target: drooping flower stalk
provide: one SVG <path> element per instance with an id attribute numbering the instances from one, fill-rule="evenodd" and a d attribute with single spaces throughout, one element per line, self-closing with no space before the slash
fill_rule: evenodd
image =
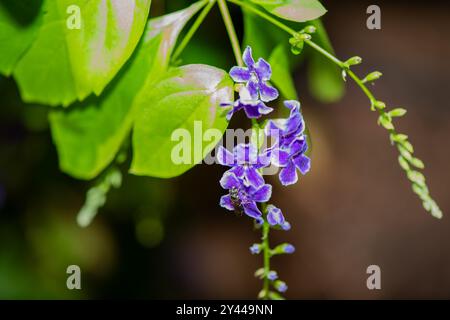
<path id="1" fill-rule="evenodd" d="M 236 145 L 231 152 L 220 146 L 217 153 L 217 160 L 221 165 L 231 167 L 224 174 L 220 181 L 221 187 L 229 192 L 220 198 L 220 205 L 226 209 L 240 214 L 244 213 L 255 220 L 256 225 L 262 229 L 261 242 L 253 244 L 250 248 L 251 254 L 263 254 L 263 267 L 257 270 L 255 275 L 263 280 L 263 287 L 258 296 L 262 299 L 283 299 L 279 293 L 283 293 L 288 289 L 286 283 L 278 278 L 278 273 L 270 268 L 270 260 L 273 255 L 294 253 L 295 249 L 291 244 L 282 244 L 272 249 L 269 242 L 269 233 L 271 228 L 288 231 L 292 226 L 286 220 L 281 210 L 269 202 L 272 192 L 272 186 L 265 182 L 262 170 L 272 164 L 281 168 L 279 178 L 283 185 L 293 184 L 298 181 L 297 167 L 303 175 L 307 173 L 310 167 L 310 159 L 304 155 L 307 148 L 307 144 L 304 132 L 304 121 L 300 111 L 300 104 L 296 101 L 286 101 L 285 105 L 291 110 L 289 118 L 275 121 L 268 121 L 264 131 L 267 137 L 275 137 L 275 142 L 268 148 L 261 150 L 254 143 Z M 256 63 L 252 56 L 252 49 L 248 47 L 244 51 L 242 59 L 246 65 L 233 67 L 229 72 L 236 84 L 239 94 L 239 99 L 232 103 L 223 104 L 222 107 L 232 107 L 226 116 L 229 120 L 235 112 L 243 109 L 248 118 L 252 120 L 253 130 L 260 130 L 258 119 L 274 110 L 264 104 L 278 98 L 278 91 L 268 83 L 272 73 L 270 64 L 260 57 Z"/>

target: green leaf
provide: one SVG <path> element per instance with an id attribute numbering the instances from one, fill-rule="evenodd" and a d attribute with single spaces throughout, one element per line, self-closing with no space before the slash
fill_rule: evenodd
<path id="1" fill-rule="evenodd" d="M 296 100 L 298 99 L 294 83 L 292 77 L 290 73 L 289 61 L 288 56 L 289 52 L 285 45 L 279 44 L 273 51 L 270 56 L 269 61 L 271 65 L 272 69 L 272 76 L 271 80 L 275 86 L 279 89 L 282 95 L 287 99 L 292 100 Z"/>
<path id="2" fill-rule="evenodd" d="M 20 58 L 31 45 L 36 35 L 42 20 L 42 0 L 33 0 L 29 1 L 0 1 L 0 42 L 1 46 L 0 55 L 0 73 L 9 77 Z"/>
<path id="3" fill-rule="evenodd" d="M 327 11 L 318 0 L 275 0 L 271 1 L 267 0 L 251 0 L 252 2 L 260 5 L 268 11 L 273 14 L 281 18 L 292 21 L 297 22 L 303 22 L 313 20 L 318 18 L 326 13 Z"/>
<path id="4" fill-rule="evenodd" d="M 252 47 L 252 51 L 255 58 L 262 57 L 267 59 L 273 51 L 275 47 L 288 41 L 289 37 L 284 31 L 269 24 L 259 17 L 247 10 L 243 9 L 244 29 L 244 36 L 243 43 L 244 47 L 248 45 Z"/>
<path id="5" fill-rule="evenodd" d="M 50 120 L 53 138 L 58 150 L 60 166 L 63 171 L 77 178 L 90 179 L 98 175 L 114 158 L 124 140 L 128 136 L 134 118 L 133 101 L 141 88 L 147 82 L 149 87 L 167 68 L 171 53 L 180 32 L 186 23 L 194 14 L 200 10 L 205 2 L 193 4 L 193 5 L 181 11 L 150 20 L 144 35 L 132 58 L 100 97 L 93 97 L 66 110 L 59 110 L 51 113 Z"/>
<path id="6" fill-rule="evenodd" d="M 45 13 L 41 27 L 34 42 L 18 63 L 13 73 L 18 83 L 23 101 L 54 105 L 62 105 L 66 106 L 76 100 L 82 100 L 93 92 L 98 96 L 131 55 L 139 41 L 147 20 L 151 0 L 111 0 L 107 1 L 97 0 L 46 0 L 44 4 Z M 80 29 L 73 29 L 68 27 L 69 19 L 78 17 L 66 12 L 70 6 L 79 6 Z"/>
<path id="7" fill-rule="evenodd" d="M 345 94 L 345 85 L 342 80 L 341 69 L 329 61 L 320 54 L 312 50 L 308 68 L 308 81 L 311 94 L 319 101 L 326 103 L 330 103 L 338 101 Z M 316 27 L 316 32 L 313 39 L 326 50 L 329 52 L 334 53 L 334 51 L 324 27 L 320 20 L 316 20 L 311 23 Z"/>
<path id="8" fill-rule="evenodd" d="M 133 159 L 130 172 L 134 174 L 168 178 L 180 175 L 201 161 L 206 154 L 212 150 L 220 139 L 228 124 L 225 118 L 225 112 L 219 107 L 220 103 L 227 103 L 233 100 L 233 82 L 225 71 L 210 66 L 200 65 L 188 65 L 171 69 L 154 86 L 144 87 L 136 101 L 139 115 L 136 119 L 133 134 Z M 213 141 L 205 141 L 203 135 L 209 129 L 217 129 Z"/>

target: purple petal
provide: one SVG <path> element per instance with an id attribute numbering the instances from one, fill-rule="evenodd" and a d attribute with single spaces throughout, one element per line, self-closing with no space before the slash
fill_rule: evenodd
<path id="1" fill-rule="evenodd" d="M 234 211 L 235 209 L 233 203 L 232 203 L 230 195 L 225 195 L 220 198 L 220 206 L 227 209 L 231 211 Z"/>
<path id="2" fill-rule="evenodd" d="M 260 173 L 253 167 L 251 166 L 245 170 L 247 180 L 249 183 L 251 185 L 257 188 L 263 185 L 264 184 L 264 180 Z"/>
<path id="3" fill-rule="evenodd" d="M 245 113 L 248 118 L 257 118 L 261 117 L 261 114 L 259 113 L 258 106 L 246 105 L 245 104 L 244 109 Z"/>
<path id="4" fill-rule="evenodd" d="M 262 58 L 260 58 L 256 64 L 255 66 L 255 70 L 257 74 L 260 81 L 265 81 L 270 80 L 272 73 L 271 68 L 269 63 Z"/>
<path id="5" fill-rule="evenodd" d="M 290 147 L 290 152 L 292 155 L 296 154 L 300 154 L 304 153 L 307 149 L 307 144 L 306 140 L 304 136 L 302 136 L 297 138 L 290 144 L 289 149 Z"/>
<path id="6" fill-rule="evenodd" d="M 304 176 L 310 170 L 311 162 L 310 158 L 302 154 L 299 155 L 293 158 L 293 160 L 296 166 L 300 171 Z"/>
<path id="7" fill-rule="evenodd" d="M 246 65 L 251 69 L 254 68 L 255 62 L 252 56 L 252 50 L 250 46 L 247 46 L 243 54 L 243 60 Z"/>
<path id="8" fill-rule="evenodd" d="M 224 173 L 220 181 L 220 185 L 225 189 L 238 188 L 241 186 L 241 182 L 233 172 L 228 171 Z"/>
<path id="9" fill-rule="evenodd" d="M 294 133 L 294 131 L 296 135 L 303 133 L 304 128 L 304 124 L 302 115 L 299 113 L 295 113 L 290 115 L 290 116 L 287 120 L 285 126 L 285 134 Z"/>
<path id="10" fill-rule="evenodd" d="M 274 226 L 275 225 L 283 225 L 285 221 L 284 217 L 280 209 L 272 205 L 269 205 L 267 208 L 267 219 L 270 225 Z"/>
<path id="11" fill-rule="evenodd" d="M 246 87 L 248 91 L 250 98 L 249 100 L 256 101 L 258 100 L 258 83 L 252 80 L 248 82 Z"/>
<path id="12" fill-rule="evenodd" d="M 290 230 L 291 228 L 291 226 L 289 222 L 285 221 L 281 226 L 282 229 L 286 231 Z"/>
<path id="13" fill-rule="evenodd" d="M 297 182 L 298 178 L 296 171 L 296 167 L 292 161 L 289 161 L 288 165 L 286 167 L 282 168 L 279 175 L 279 179 L 281 183 L 285 186 L 293 184 Z"/>
<path id="14" fill-rule="evenodd" d="M 280 148 L 275 148 L 271 153 L 271 159 L 272 163 L 278 167 L 284 167 L 288 165 L 288 163 L 290 156 L 288 152 L 284 150 L 278 149 Z"/>
<path id="15" fill-rule="evenodd" d="M 237 163 L 242 164 L 247 163 L 252 164 L 256 164 L 258 151 L 256 147 L 252 144 L 245 144 L 241 143 L 234 148 L 234 155 L 237 161 Z"/>
<path id="16" fill-rule="evenodd" d="M 228 172 L 234 173 L 236 176 L 237 177 L 241 179 L 244 177 L 245 170 L 244 169 L 242 166 L 237 165 L 232 168 L 233 169 L 228 170 Z"/>
<path id="17" fill-rule="evenodd" d="M 254 190 L 251 191 L 251 196 L 254 201 L 259 202 L 266 202 L 270 199 L 272 192 L 272 186 L 268 184 L 266 184 L 264 185 L 258 189 Z"/>
<path id="18" fill-rule="evenodd" d="M 227 149 L 222 146 L 219 146 L 216 157 L 219 164 L 226 166 L 234 166 L 232 165 L 236 162 L 235 161 L 233 154 L 227 150 Z"/>
<path id="19" fill-rule="evenodd" d="M 249 216 L 253 218 L 258 219 L 260 218 L 262 214 L 255 202 L 249 202 L 242 205 L 245 213 Z"/>
<path id="20" fill-rule="evenodd" d="M 264 115 L 268 114 L 273 111 L 273 108 L 267 106 L 263 103 L 261 101 L 258 105 L 258 109 L 259 113 Z"/>
<path id="21" fill-rule="evenodd" d="M 280 134 L 281 128 L 280 128 L 271 120 L 269 120 L 264 129 L 265 131 L 266 136 L 271 136 L 275 135 L 279 136 Z"/>
<path id="22" fill-rule="evenodd" d="M 261 99 L 262 101 L 267 102 L 274 100 L 279 96 L 278 91 L 273 87 L 269 85 L 264 82 L 260 82 L 259 90 Z"/>
<path id="23" fill-rule="evenodd" d="M 294 112 L 299 112 L 300 108 L 300 103 L 298 101 L 294 100 L 288 100 L 284 102 L 284 105 L 291 110 L 291 115 Z"/>
<path id="24" fill-rule="evenodd" d="M 239 67 L 236 66 L 231 69 L 229 73 L 232 79 L 236 82 L 246 82 L 250 80 L 251 78 L 251 73 L 247 68 Z"/>

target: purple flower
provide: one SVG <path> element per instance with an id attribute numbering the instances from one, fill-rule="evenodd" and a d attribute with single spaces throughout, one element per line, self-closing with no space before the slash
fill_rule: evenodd
<path id="1" fill-rule="evenodd" d="M 279 225 L 283 230 L 289 230 L 291 226 L 290 225 L 285 219 L 280 209 L 272 205 L 268 205 L 267 208 L 267 220 L 270 225 L 273 226 Z"/>
<path id="2" fill-rule="evenodd" d="M 252 255 L 253 254 L 259 254 L 261 251 L 261 245 L 259 244 L 254 244 L 249 248 Z"/>
<path id="3" fill-rule="evenodd" d="M 247 186 L 251 185 L 257 188 L 264 184 L 264 179 L 258 171 L 258 169 L 268 166 L 270 163 L 270 159 L 264 155 L 259 155 L 256 147 L 252 144 L 238 144 L 233 150 L 233 154 L 226 149 L 220 146 L 217 153 L 217 160 L 222 165 L 232 167 L 228 172 L 234 173 L 238 178 L 242 179 L 245 185 Z"/>
<path id="4" fill-rule="evenodd" d="M 276 121 L 269 120 L 265 128 L 265 132 L 267 136 L 275 136 L 277 140 L 271 148 L 277 148 L 284 149 L 289 148 L 290 144 L 298 137 L 303 136 L 305 126 L 303 117 L 300 111 L 300 102 L 293 100 L 289 100 L 284 102 L 285 106 L 290 110 L 290 115 L 288 119 L 284 119 Z"/>
<path id="5" fill-rule="evenodd" d="M 288 288 L 288 287 L 285 282 L 279 280 L 277 281 L 276 281 L 274 285 L 277 290 L 282 293 L 286 292 Z"/>
<path id="6" fill-rule="evenodd" d="M 219 106 L 225 107 L 228 106 L 232 106 L 232 109 L 227 113 L 226 118 L 228 121 L 232 118 L 233 114 L 237 112 L 243 108 L 248 118 L 258 118 L 271 112 L 274 109 L 265 105 L 262 101 L 258 99 L 258 94 L 254 92 L 252 94 L 247 87 L 241 87 L 239 91 L 239 99 L 233 103 L 223 103 Z"/>
<path id="7" fill-rule="evenodd" d="M 267 274 L 267 278 L 271 281 L 273 281 L 277 279 L 278 277 L 277 272 L 275 271 L 271 271 Z"/>
<path id="8" fill-rule="evenodd" d="M 278 97 L 278 91 L 267 83 L 270 79 L 272 74 L 271 67 L 268 62 L 261 58 L 259 58 L 256 64 L 252 56 L 252 49 L 248 45 L 243 54 L 243 60 L 247 67 L 234 66 L 230 71 L 230 75 L 235 82 L 241 83 L 245 83 L 250 96 L 262 101 L 267 102 L 274 100 Z"/>
<path id="9" fill-rule="evenodd" d="M 289 254 L 291 254 L 295 252 L 295 247 L 293 245 L 289 244 L 285 244 L 283 247 L 283 249 L 284 253 Z"/>
<path id="10" fill-rule="evenodd" d="M 266 152 L 271 158 L 272 163 L 282 168 L 279 175 L 280 182 L 284 185 L 290 185 L 298 182 L 297 169 L 304 175 L 310 170 L 311 159 L 305 155 L 308 147 L 306 137 L 303 132 L 305 127 L 303 118 L 300 112 L 300 104 L 296 101 L 286 101 L 285 105 L 291 110 L 289 118 L 277 123 L 274 121 L 269 121 L 265 129 L 267 136 L 276 136 L 277 139 L 271 148 L 269 148 Z"/>
<path id="11" fill-rule="evenodd" d="M 221 186 L 225 189 L 229 190 L 229 194 L 222 196 L 220 200 L 220 205 L 225 208 L 231 211 L 236 211 L 239 213 L 243 212 L 249 216 L 258 220 L 262 220 L 262 214 L 257 205 L 256 202 L 266 202 L 271 198 L 272 187 L 268 184 L 264 184 L 258 188 L 251 185 L 244 184 L 243 180 L 237 177 L 235 173 L 226 171 L 220 181 Z"/>

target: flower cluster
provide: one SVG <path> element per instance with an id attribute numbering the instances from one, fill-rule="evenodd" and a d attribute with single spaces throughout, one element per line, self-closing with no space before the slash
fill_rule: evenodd
<path id="1" fill-rule="evenodd" d="M 253 254 L 267 253 L 271 256 L 278 254 L 292 254 L 295 250 L 294 246 L 286 243 L 270 249 L 268 239 L 268 230 L 272 228 L 282 230 L 288 230 L 292 227 L 286 220 L 280 208 L 268 203 L 272 194 L 272 186 L 264 181 L 263 169 L 271 165 L 281 168 L 279 178 L 282 185 L 288 185 L 296 183 L 298 179 L 297 169 L 304 175 L 310 170 L 310 160 L 305 154 L 307 150 L 307 141 L 304 133 L 305 125 L 300 109 L 300 104 L 296 101 L 284 101 L 285 106 L 291 111 L 288 119 L 269 120 L 264 129 L 265 136 L 276 138 L 271 146 L 263 150 L 259 150 L 253 143 L 239 144 L 231 151 L 219 146 L 216 156 L 218 161 L 221 165 L 229 167 L 220 180 L 220 184 L 228 193 L 220 198 L 220 205 L 225 209 L 249 216 L 263 229 L 263 241 L 252 245 L 249 251 Z M 230 75 L 235 82 L 240 96 L 235 102 L 221 105 L 231 107 L 226 117 L 229 121 L 234 113 L 243 109 L 248 118 L 256 119 L 273 111 L 266 103 L 275 100 L 278 96 L 278 91 L 269 84 L 272 72 L 270 64 L 260 57 L 256 63 L 252 56 L 251 48 L 247 47 L 242 57 L 247 67 L 233 67 L 230 71 Z M 273 288 L 280 292 L 284 292 L 288 289 L 286 283 L 280 280 L 276 271 L 270 270 L 266 265 L 257 271 L 257 275 L 262 279 L 271 283 Z M 271 297 L 275 293 L 264 290 L 259 295 L 263 298 Z"/>

